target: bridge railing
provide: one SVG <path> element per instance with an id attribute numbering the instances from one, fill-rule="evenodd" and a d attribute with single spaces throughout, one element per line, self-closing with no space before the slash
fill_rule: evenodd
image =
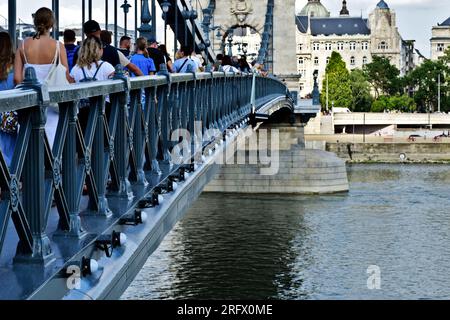
<path id="1" fill-rule="evenodd" d="M 146 178 L 150 173 L 161 174 L 160 166 L 171 163 L 171 151 L 175 144 L 171 139 L 172 133 L 178 129 L 203 133 L 213 128 L 223 132 L 249 116 L 253 75 L 221 72 L 154 76 L 128 79 L 119 70 L 114 80 L 87 83 L 47 89 L 37 83 L 33 69 L 26 69 L 26 78 L 20 89 L 0 92 L 0 112 L 18 111 L 20 127 L 11 163 L 6 162 L 3 153 L 0 153 L 0 254 L 4 245 L 9 223 L 12 219 L 18 241 L 15 263 L 35 263 L 47 265 L 55 259 L 48 235 L 50 213 L 57 211 L 59 221 L 56 232 L 66 237 L 81 238 L 85 233 L 80 222 L 80 211 L 87 212 L 95 216 L 109 216 L 111 212 L 108 206 L 107 196 L 123 198 L 125 203 L 135 195 L 132 191 L 148 185 Z M 255 95 L 259 106 L 272 97 L 288 94 L 286 87 L 276 79 L 258 77 L 255 80 Z M 45 129 L 47 109 L 58 106 L 59 120 L 53 144 L 50 143 Z M 80 109 L 80 101 L 88 101 L 87 107 Z M 210 138 L 206 135 L 202 143 L 206 144 Z"/>

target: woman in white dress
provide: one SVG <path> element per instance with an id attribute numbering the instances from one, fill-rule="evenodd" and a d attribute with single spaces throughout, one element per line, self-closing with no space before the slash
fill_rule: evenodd
<path id="1" fill-rule="evenodd" d="M 24 70 L 29 67 L 34 68 L 38 80 L 42 83 L 46 82 L 50 71 L 55 63 L 59 62 L 67 69 L 66 77 L 69 82 L 73 82 L 69 74 L 68 62 L 65 48 L 63 44 L 51 38 L 50 33 L 55 23 L 55 18 L 51 10 L 45 7 L 39 9 L 34 16 L 34 22 L 36 33 L 34 37 L 25 39 L 16 52 L 14 68 L 14 78 L 15 84 L 20 84 L 24 78 Z M 56 110 L 49 108 L 47 112 L 47 118 L 46 131 L 51 146 L 52 146 L 56 132 L 59 116 Z"/>

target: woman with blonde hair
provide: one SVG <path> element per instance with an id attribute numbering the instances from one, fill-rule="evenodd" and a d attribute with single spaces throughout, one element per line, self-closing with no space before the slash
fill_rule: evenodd
<path id="1" fill-rule="evenodd" d="M 16 52 L 14 67 L 14 80 L 16 84 L 20 84 L 24 78 L 24 70 L 30 66 L 35 70 L 38 82 L 45 83 L 49 86 L 58 85 L 50 82 L 52 74 L 56 67 L 62 66 L 66 68 L 65 77 L 64 81 L 71 82 L 69 73 L 68 62 L 66 52 L 64 45 L 60 42 L 51 38 L 50 32 L 56 22 L 52 10 L 44 7 L 38 10 L 34 15 L 34 24 L 36 31 L 34 37 L 23 40 L 22 44 Z M 56 132 L 59 116 L 57 110 L 49 108 L 47 112 L 47 117 L 46 130 L 50 144 L 52 147 Z"/>
<path id="2" fill-rule="evenodd" d="M 114 75 L 115 71 L 114 67 L 110 63 L 102 61 L 101 58 L 103 54 L 103 47 L 100 39 L 94 36 L 88 36 L 84 41 L 80 49 L 77 62 L 71 72 L 71 77 L 77 82 L 100 81 L 109 79 Z"/>
<path id="3" fill-rule="evenodd" d="M 107 80 L 113 76 L 115 72 L 114 67 L 109 63 L 101 60 L 103 53 L 103 45 L 100 39 L 92 35 L 85 39 L 78 53 L 78 59 L 70 74 L 76 83 L 85 82 L 100 81 Z M 80 99 L 78 118 L 84 131 L 88 122 L 90 104 L 88 99 Z M 106 97 L 105 101 L 109 103 L 109 97 Z M 109 113 L 109 107 L 105 110 Z"/>

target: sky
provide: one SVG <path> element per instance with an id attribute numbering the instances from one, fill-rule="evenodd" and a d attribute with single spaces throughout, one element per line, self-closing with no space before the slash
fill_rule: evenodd
<path id="1" fill-rule="evenodd" d="M 430 48 L 429 41 L 431 37 L 431 30 L 432 26 L 445 21 L 450 15 L 450 0 L 385 0 L 391 8 L 395 10 L 397 14 L 397 23 L 402 37 L 406 40 L 416 40 L 416 46 L 425 56 L 430 57 Z M 81 23 L 81 0 L 60 0 L 60 25 L 65 26 Z M 18 17 L 26 22 L 31 22 L 31 14 L 39 8 L 43 6 L 51 7 L 51 0 L 42 0 L 38 1 L 24 0 L 17 0 L 18 8 Z M 374 9 L 379 0 L 347 0 L 347 5 L 351 15 L 367 17 L 370 12 Z M 104 0 L 93 0 L 94 8 L 92 17 L 100 22 L 104 22 Z M 322 2 L 334 16 L 338 15 L 341 7 L 342 0 L 322 0 Z M 2 16 L 7 17 L 7 0 L 0 0 L 0 25 L 4 24 Z M 163 24 L 160 11 L 158 14 L 158 39 L 162 39 L 163 29 Z M 128 16 L 129 22 L 128 21 L 129 29 L 134 29 L 135 20 L 134 17 L 134 9 L 132 8 Z M 307 2 L 307 0 L 297 0 L 297 9 L 300 10 Z M 112 21 L 113 14 L 112 1 L 110 1 L 110 21 Z M 119 9 L 119 21 L 123 22 L 123 12 Z M 134 6 L 134 0 L 130 0 L 130 4 Z M 219 1 L 230 1 L 228 0 L 216 0 Z M 122 0 L 118 1 L 122 4 Z"/>

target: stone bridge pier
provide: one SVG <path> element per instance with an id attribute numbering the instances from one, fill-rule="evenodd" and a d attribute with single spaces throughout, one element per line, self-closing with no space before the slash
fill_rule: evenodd
<path id="1" fill-rule="evenodd" d="M 277 123 L 270 121 L 254 129 L 250 127 L 243 131 L 235 143 L 229 146 L 224 157 L 224 164 L 214 178 L 205 189 L 206 192 L 254 194 L 267 194 L 271 193 L 288 194 L 323 194 L 345 192 L 349 191 L 349 186 L 345 162 L 339 158 L 333 153 L 305 148 L 304 125 L 300 123 L 292 124 L 288 122 Z"/>

